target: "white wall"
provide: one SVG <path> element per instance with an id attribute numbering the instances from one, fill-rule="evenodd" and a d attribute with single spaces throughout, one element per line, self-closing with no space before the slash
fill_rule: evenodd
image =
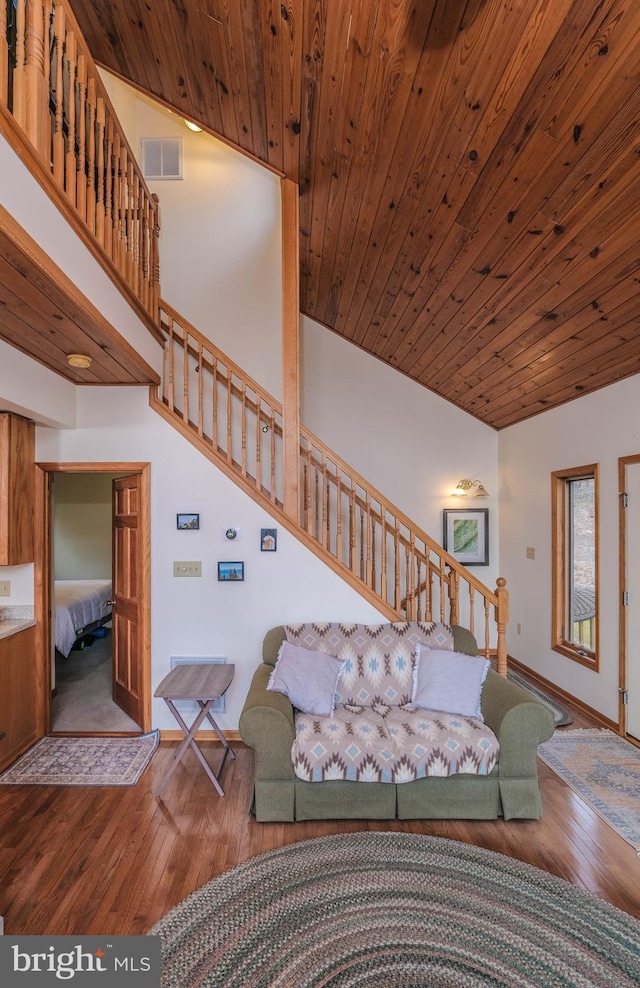
<path id="1" fill-rule="evenodd" d="M 20 160 L 3 136 L 0 136 L 0 203 L 31 237 L 78 287 L 123 337 L 141 354 L 151 367 L 160 372 L 162 365 L 162 350 L 158 342 L 135 314 L 120 292 L 72 228 L 63 220 L 57 208 Z"/>
<path id="2" fill-rule="evenodd" d="M 618 713 L 618 616 L 619 594 L 618 571 L 618 457 L 640 453 L 640 390 L 637 376 L 503 430 L 499 435 L 501 568 L 510 589 L 511 617 L 508 642 L 511 655 L 617 723 Z M 592 463 L 599 463 L 600 491 L 600 670 L 599 674 L 551 650 L 551 472 Z M 526 547 L 535 548 L 535 560 L 526 559 Z M 516 634 L 516 624 L 521 623 L 521 635 Z"/>
<path id="3" fill-rule="evenodd" d="M 312 320 L 302 318 L 302 422 L 438 542 L 442 542 L 442 509 L 447 508 L 489 508 L 490 566 L 474 567 L 474 574 L 492 589 L 500 573 L 498 517 L 498 436 L 497 432 Z M 480 479 L 491 495 L 486 498 L 450 496 L 461 478 Z"/>
<path id="4" fill-rule="evenodd" d="M 269 170 L 205 133 L 196 134 L 186 128 L 184 120 L 104 71 L 100 72 L 129 142 L 140 162 L 141 138 L 180 137 L 183 143 L 183 180 L 148 180 L 148 186 L 160 199 L 160 282 L 162 298 L 278 399 L 282 397 L 281 346 L 281 319 L 282 307 L 280 179 Z"/>
<path id="5" fill-rule="evenodd" d="M 151 497 L 152 689 L 170 669 L 170 656 L 224 656 L 236 665 L 236 677 L 228 695 L 227 712 L 219 718 L 222 729 L 236 729 L 251 677 L 260 660 L 262 637 L 269 628 L 280 623 L 311 620 L 335 620 L 373 622 L 384 620 L 377 611 L 305 548 L 149 408 L 146 388 L 82 388 L 78 395 L 78 429 L 57 431 L 38 429 L 36 435 L 36 459 L 49 462 L 130 461 L 151 463 Z M 217 582 L 217 560 L 244 560 L 245 582 L 234 584 Z M 202 561 L 202 578 L 173 578 L 173 560 Z M 176 514 L 182 511 L 200 512 L 200 530 L 177 531 Z M 260 527 L 279 528 L 276 553 L 260 552 Z M 154 701 L 153 727 L 172 728 L 176 726 L 162 701 Z M 230 526 L 242 529 L 241 540 L 229 543 L 223 531 Z"/>

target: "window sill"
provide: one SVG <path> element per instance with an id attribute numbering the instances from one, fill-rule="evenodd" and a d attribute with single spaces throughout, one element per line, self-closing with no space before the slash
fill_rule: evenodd
<path id="1" fill-rule="evenodd" d="M 599 671 L 599 662 L 597 654 L 571 645 L 565 642 L 557 642 L 551 646 L 553 650 L 597 672 Z"/>

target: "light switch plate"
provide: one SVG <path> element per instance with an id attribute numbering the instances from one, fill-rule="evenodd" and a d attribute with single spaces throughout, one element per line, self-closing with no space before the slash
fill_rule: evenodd
<path id="1" fill-rule="evenodd" d="M 173 573 L 174 577 L 201 577 L 201 561 L 174 561 L 173 566 Z"/>
<path id="2" fill-rule="evenodd" d="M 0 580 L 0 596 L 4 596 L 6 597 L 11 596 L 11 582 L 8 580 Z"/>

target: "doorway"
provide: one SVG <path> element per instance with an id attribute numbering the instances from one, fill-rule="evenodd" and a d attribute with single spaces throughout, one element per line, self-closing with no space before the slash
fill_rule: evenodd
<path id="1" fill-rule="evenodd" d="M 37 464 L 36 532 L 42 551 L 36 553 L 35 578 L 42 691 L 43 726 L 45 733 L 107 735 L 135 734 L 151 730 L 149 565 L 149 463 L 95 463 Z M 103 610 L 101 618 L 81 628 L 73 643 L 55 633 L 56 593 L 76 595 L 76 584 L 80 593 L 79 607 L 89 607 L 90 595 L 109 597 L 111 616 Z M 85 591 L 88 595 L 86 605 L 82 603 Z"/>
<path id="2" fill-rule="evenodd" d="M 619 720 L 621 733 L 632 740 L 640 741 L 640 455 L 619 458 L 620 526 L 620 706 Z"/>

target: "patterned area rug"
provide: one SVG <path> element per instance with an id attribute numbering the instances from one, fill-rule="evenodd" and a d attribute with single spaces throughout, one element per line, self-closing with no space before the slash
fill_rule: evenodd
<path id="1" fill-rule="evenodd" d="M 557 732 L 537 749 L 539 757 L 615 830 L 640 853 L 640 750 L 619 736 L 606 729 L 581 729 Z"/>
<path id="2" fill-rule="evenodd" d="M 250 860 L 201 887 L 148 932 L 162 936 L 162 988 L 403 988 L 497 988 L 629 988 L 640 984 L 640 923 L 617 909 L 540 870 L 494 852 L 445 839 L 410 834 L 365 832 L 317 839 L 287 846 Z"/>
<path id="3" fill-rule="evenodd" d="M 571 713 L 563 706 L 556 701 L 551 695 L 519 673 L 517 670 L 510 669 L 507 674 L 507 678 L 515 683 L 527 692 L 531 694 L 551 710 L 556 727 L 570 724 L 574 721 Z"/>
<path id="4" fill-rule="evenodd" d="M 132 737 L 46 737 L 41 740 L 0 776 L 0 784 L 5 785 L 96 786 L 134 786 L 149 762 L 159 743 L 159 730 L 148 734 Z"/>

